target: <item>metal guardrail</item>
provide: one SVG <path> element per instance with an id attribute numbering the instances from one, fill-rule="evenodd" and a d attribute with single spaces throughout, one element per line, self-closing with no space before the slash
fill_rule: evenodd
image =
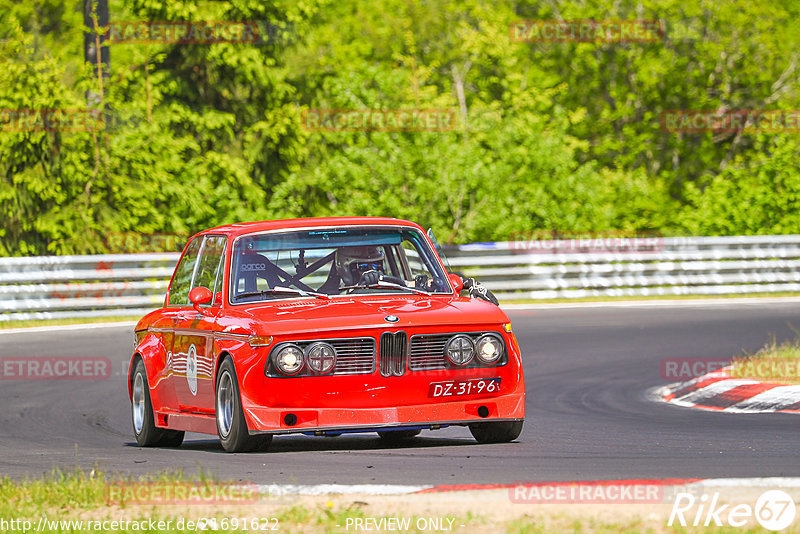
<path id="1" fill-rule="evenodd" d="M 609 296 L 706 295 L 800 291 L 800 235 L 770 236 L 610 238 L 596 239 L 482 243 L 459 246 L 447 253 L 454 271 L 477 279 L 494 292 L 499 300 L 604 297 Z"/>
<path id="2" fill-rule="evenodd" d="M 800 291 L 800 235 L 770 236 L 696 237 L 682 238 L 619 238 L 481 243 L 445 248 L 451 269 L 464 275 L 477 278 L 502 300 L 520 299 L 580 298 L 602 296 L 692 295 L 737 294 L 760 292 Z M 81 256 L 17 257 L 0 258 L 0 321 L 60 318 L 142 315 L 162 305 L 166 288 L 179 255 L 174 253 Z"/>
<path id="3" fill-rule="evenodd" d="M 75 256 L 20 257 L 0 258 L 0 321 L 82 317 L 125 316 L 143 315 L 162 305 L 169 280 L 180 255 L 175 253 L 149 253 Z"/>

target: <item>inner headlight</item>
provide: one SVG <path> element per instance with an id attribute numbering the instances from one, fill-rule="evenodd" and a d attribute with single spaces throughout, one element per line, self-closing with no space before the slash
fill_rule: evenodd
<path id="1" fill-rule="evenodd" d="M 448 360 L 454 365 L 459 366 L 463 366 L 469 363 L 472 359 L 474 355 L 474 346 L 471 338 L 465 335 L 456 335 L 448 342 L 445 348 L 445 354 Z"/>
<path id="2" fill-rule="evenodd" d="M 286 375 L 294 375 L 300 372 L 304 366 L 303 350 L 299 346 L 292 344 L 288 344 L 276 352 L 273 357 L 273 362 L 280 372 Z"/>
<path id="3" fill-rule="evenodd" d="M 324 374 L 330 372 L 334 367 L 336 363 L 336 353 L 334 347 L 327 343 L 321 342 L 317 342 L 310 345 L 306 348 L 305 357 L 306 363 L 313 372 L 319 374 Z"/>
<path id="4" fill-rule="evenodd" d="M 497 336 L 490 334 L 485 334 L 478 339 L 475 345 L 476 347 L 476 356 L 482 363 L 489 364 L 494 364 L 503 356 L 503 343 Z"/>

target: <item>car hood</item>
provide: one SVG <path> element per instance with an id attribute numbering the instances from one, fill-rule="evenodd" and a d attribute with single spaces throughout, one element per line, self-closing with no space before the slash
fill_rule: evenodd
<path id="1" fill-rule="evenodd" d="M 464 325 L 479 324 L 498 324 L 509 322 L 508 316 L 498 307 L 483 300 L 467 298 L 410 296 L 405 295 L 401 298 L 384 296 L 353 298 L 339 297 L 328 300 L 310 299 L 295 299 L 228 308 L 229 312 L 218 320 L 218 327 L 222 332 L 239 333 L 253 333 L 259 335 L 278 335 L 333 330 L 337 331 L 370 328 L 385 328 L 388 324 L 395 327 Z M 394 316 L 398 319 L 395 323 L 387 321 L 386 316 Z"/>

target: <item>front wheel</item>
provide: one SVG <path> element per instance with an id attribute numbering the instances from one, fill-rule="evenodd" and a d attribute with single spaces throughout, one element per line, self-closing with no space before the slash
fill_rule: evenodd
<path id="1" fill-rule="evenodd" d="M 513 441 L 519 436 L 523 427 L 523 421 L 513 421 L 509 422 L 496 422 L 474 423 L 469 425 L 470 431 L 475 439 L 480 443 L 500 443 Z"/>
<path id="2" fill-rule="evenodd" d="M 238 381 L 232 360 L 229 356 L 223 362 L 219 370 L 216 387 L 216 419 L 218 434 L 223 448 L 228 452 L 245 452 L 265 447 L 271 442 L 272 436 L 268 435 L 250 436 L 248 430 L 242 409 Z"/>
<path id="3" fill-rule="evenodd" d="M 154 415 L 149 390 L 145 367 L 142 360 L 137 359 L 132 382 L 132 421 L 134 432 L 139 447 L 152 447 L 156 446 L 177 447 L 182 444 L 184 437 L 184 432 L 180 431 L 158 428 L 154 425 Z"/>

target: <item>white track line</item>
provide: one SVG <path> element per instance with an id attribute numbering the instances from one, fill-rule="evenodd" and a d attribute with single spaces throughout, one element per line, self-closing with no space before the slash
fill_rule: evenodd
<path id="1" fill-rule="evenodd" d="M 760 477 L 756 478 L 723 478 L 707 479 L 699 482 L 688 484 L 692 486 L 715 487 L 735 487 L 758 488 L 800 488 L 800 478 L 794 477 Z"/>
<path id="2" fill-rule="evenodd" d="M 310 496 L 358 494 L 363 495 L 406 495 L 437 487 L 433 485 L 347 485 L 331 484 L 309 485 L 273 485 L 257 485 L 259 494 L 272 497 L 278 497 L 288 495 L 303 495 Z M 800 488 L 800 478 L 794 477 L 759 477 L 755 478 L 720 478 L 708 479 L 692 482 L 680 483 L 664 487 L 687 488 Z M 506 492 L 510 489 L 506 487 L 499 488 L 491 483 L 485 489 L 472 485 L 467 489 L 446 490 L 455 492 L 460 491 L 501 491 Z M 594 483 L 585 481 L 574 481 L 573 484 Z M 618 482 L 625 483 L 624 479 Z M 563 481 L 558 484 L 567 483 Z"/>
<path id="3" fill-rule="evenodd" d="M 749 298 L 718 298 L 675 300 L 639 300 L 561 303 L 501 304 L 500 307 L 505 310 L 534 310 L 584 308 L 595 308 L 612 307 L 621 308 L 644 307 L 697 307 L 741 305 L 800 304 L 800 297 L 753 297 Z"/>
<path id="4" fill-rule="evenodd" d="M 88 329 L 100 328 L 123 327 L 128 327 L 133 328 L 138 323 L 135 321 L 126 321 L 122 322 L 90 323 L 67 325 L 57 325 L 33 327 L 26 327 L 6 329 L 0 329 L 0 335 L 5 334 L 32 333 L 56 331 L 64 331 Z"/>
<path id="5" fill-rule="evenodd" d="M 259 494 L 268 495 L 273 497 L 287 495 L 307 495 L 350 494 L 381 495 L 401 495 L 413 493 L 434 487 L 430 485 L 347 485 L 331 484 L 309 485 L 274 485 L 258 485 Z"/>

